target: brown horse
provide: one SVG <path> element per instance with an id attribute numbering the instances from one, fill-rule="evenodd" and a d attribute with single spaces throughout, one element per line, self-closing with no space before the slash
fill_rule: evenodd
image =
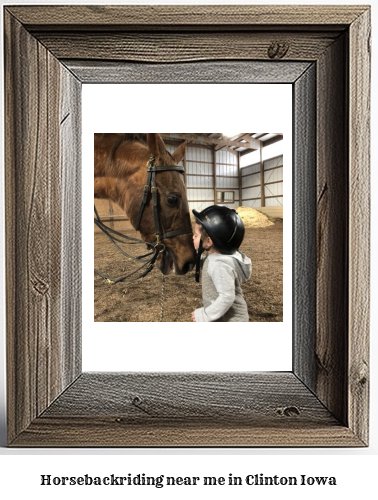
<path id="1" fill-rule="evenodd" d="M 159 268 L 163 274 L 168 274 L 174 265 L 175 272 L 180 275 L 185 274 L 192 269 L 195 262 L 195 252 L 192 239 L 190 218 L 183 177 L 180 171 L 172 169 L 183 159 L 185 152 L 185 143 L 182 143 L 172 155 L 166 149 L 163 141 L 159 134 L 99 134 L 94 134 L 94 197 L 109 199 L 118 204 L 126 213 L 133 227 L 138 229 L 144 241 L 161 245 L 162 250 L 158 262 Z M 143 213 L 141 213 L 141 205 L 147 181 L 147 168 L 152 154 L 156 168 L 155 180 L 157 191 L 157 208 L 159 224 L 164 228 L 160 244 L 157 240 L 156 231 L 156 212 L 154 215 L 152 197 L 149 193 Z"/>

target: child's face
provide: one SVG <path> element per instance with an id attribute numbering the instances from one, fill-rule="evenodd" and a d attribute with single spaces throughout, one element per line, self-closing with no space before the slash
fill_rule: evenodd
<path id="1" fill-rule="evenodd" d="M 202 226 L 196 223 L 195 223 L 194 227 L 193 236 L 193 242 L 195 250 L 198 250 L 200 244 L 201 236 L 201 228 Z"/>
<path id="2" fill-rule="evenodd" d="M 195 249 L 196 250 L 198 250 L 200 244 L 201 236 L 201 232 L 202 226 L 196 223 L 195 223 L 193 235 L 193 241 Z M 205 250 L 209 250 L 212 246 L 213 245 L 212 240 L 208 237 L 207 237 L 203 240 L 202 245 Z"/>

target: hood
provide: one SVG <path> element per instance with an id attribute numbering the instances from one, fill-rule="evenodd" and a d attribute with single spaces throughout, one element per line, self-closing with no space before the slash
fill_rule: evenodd
<path id="1" fill-rule="evenodd" d="M 252 264 L 251 259 L 241 252 L 237 250 L 234 254 L 228 255 L 215 253 L 208 256 L 215 260 L 221 260 L 225 262 L 229 265 L 233 267 L 237 274 L 239 279 L 239 283 L 243 283 L 249 279 L 251 275 L 252 271 Z"/>
<path id="2" fill-rule="evenodd" d="M 252 271 L 252 264 L 251 259 L 241 252 L 238 251 L 228 257 L 232 258 L 234 261 L 234 267 L 239 277 L 240 283 L 243 283 L 249 279 L 251 275 Z"/>

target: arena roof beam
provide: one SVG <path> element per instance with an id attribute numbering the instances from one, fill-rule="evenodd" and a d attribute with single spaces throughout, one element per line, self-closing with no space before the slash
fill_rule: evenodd
<path id="1" fill-rule="evenodd" d="M 179 134 L 159 133 L 164 138 L 174 138 L 174 137 L 190 141 L 203 142 L 213 144 L 224 147 L 225 146 L 237 148 L 247 148 L 253 150 L 259 149 L 260 145 L 260 141 L 251 138 L 245 142 L 234 141 L 225 139 L 217 138 L 212 138 L 205 136 L 190 134 Z"/>
<path id="2" fill-rule="evenodd" d="M 263 147 L 266 147 L 275 143 L 282 140 L 283 139 L 283 135 L 281 134 L 279 134 L 267 140 L 262 142 Z"/>

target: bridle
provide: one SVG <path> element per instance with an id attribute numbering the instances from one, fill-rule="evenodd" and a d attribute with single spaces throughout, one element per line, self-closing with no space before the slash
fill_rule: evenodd
<path id="1" fill-rule="evenodd" d="M 144 189 L 143 196 L 140 207 L 135 228 L 137 230 L 139 230 L 142 216 L 149 197 L 150 192 L 152 196 L 153 210 L 155 229 L 155 235 L 157 239 L 157 245 L 164 239 L 174 237 L 178 235 L 192 233 L 192 228 L 188 227 L 178 230 L 166 232 L 159 216 L 158 201 L 158 190 L 156 184 L 156 175 L 158 172 L 171 171 L 176 171 L 184 175 L 185 171 L 183 167 L 174 165 L 172 166 L 156 166 L 154 157 L 151 154 L 147 168 L 147 180 Z"/>
<path id="2" fill-rule="evenodd" d="M 164 227 L 159 213 L 158 198 L 158 189 L 156 185 L 156 174 L 160 172 L 171 171 L 176 171 L 184 175 L 184 168 L 176 165 L 158 166 L 155 163 L 155 158 L 151 155 L 147 165 L 147 178 L 136 222 L 135 229 L 139 230 L 142 217 L 151 192 L 156 241 L 150 242 L 130 237 L 105 225 L 101 220 L 96 207 L 94 207 L 95 216 L 94 222 L 104 233 L 123 255 L 130 259 L 144 263 L 136 270 L 124 276 L 114 279 L 107 276 L 94 269 L 94 272 L 101 277 L 113 283 L 124 282 L 127 280 L 130 282 L 146 276 L 153 268 L 159 254 L 164 252 L 166 248 L 162 240 L 184 234 L 192 234 L 192 228 L 189 226 L 182 229 L 171 231 L 166 231 Z M 147 244 L 148 253 L 135 257 L 128 254 L 118 245 L 123 243 L 132 244 Z"/>

